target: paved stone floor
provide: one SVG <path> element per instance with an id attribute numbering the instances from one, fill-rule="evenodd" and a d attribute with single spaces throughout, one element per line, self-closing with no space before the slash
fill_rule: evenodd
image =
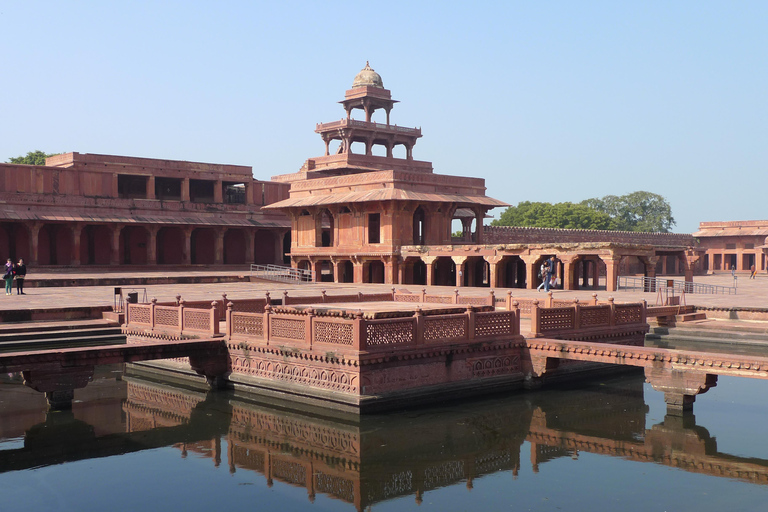
<path id="1" fill-rule="evenodd" d="M 268 290 L 274 298 L 281 297 L 285 289 L 292 295 L 316 295 L 325 289 L 328 294 L 345 294 L 360 291 L 391 291 L 392 285 L 314 283 L 310 284 L 286 284 L 270 282 L 235 282 L 230 283 L 152 285 L 144 287 L 125 286 L 122 292 L 138 291 L 141 299 L 145 287 L 148 299 L 155 297 L 160 301 L 171 301 L 179 293 L 185 300 L 221 300 L 223 292 L 230 298 L 246 298 L 263 297 Z M 0 296 L 0 310 L 76 306 L 112 305 L 115 299 L 113 286 L 27 287 L 25 295 Z M 740 307 L 768 308 L 768 276 L 764 272 L 751 281 L 747 275 L 737 277 L 737 295 L 718 295 L 688 294 L 685 301 L 689 305 L 730 308 Z M 32 268 L 29 278 L 42 279 L 109 277 L 136 277 L 210 275 L 210 270 L 187 270 L 178 272 L 162 271 L 157 272 L 137 271 L 104 272 L 92 273 L 77 271 L 35 273 Z M 583 302 L 589 300 L 595 292 L 601 301 L 613 296 L 617 302 L 632 302 L 645 299 L 650 306 L 657 302 L 657 294 L 638 291 L 620 291 L 609 293 L 604 290 L 576 291 L 554 290 L 554 298 L 578 299 Z M 734 281 L 730 274 L 707 276 L 696 276 L 693 282 L 733 287 Z M 545 297 L 545 293 L 534 290 L 512 289 L 513 297 Z M 489 293 L 489 288 L 465 288 L 460 290 L 461 294 L 481 295 Z M 436 287 L 428 287 L 428 293 L 447 294 L 453 293 L 454 287 Z M 247 269 L 216 271 L 216 275 L 247 275 Z M 417 285 L 394 285 L 397 290 L 407 289 L 417 293 L 424 287 Z M 506 296 L 507 289 L 495 289 L 496 296 Z"/>

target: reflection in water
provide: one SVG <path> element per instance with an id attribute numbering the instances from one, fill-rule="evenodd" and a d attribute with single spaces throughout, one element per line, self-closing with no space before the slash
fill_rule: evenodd
<path id="1" fill-rule="evenodd" d="M 485 507 L 509 507 L 513 497 L 508 482 L 527 471 L 535 477 L 516 489 L 514 501 L 549 508 L 533 499 L 549 481 L 545 467 L 562 460 L 577 461 L 576 471 L 565 476 L 577 483 L 599 463 L 583 460 L 586 453 L 683 469 L 666 479 L 678 478 L 684 487 L 686 474 L 697 473 L 753 483 L 768 484 L 768 461 L 720 453 L 706 428 L 696 425 L 694 417 L 670 417 L 646 430 L 647 409 L 642 376 L 627 377 L 570 390 L 561 389 L 377 416 L 331 417 L 327 411 L 289 411 L 250 402 L 229 392 L 207 393 L 156 382 L 132 369 L 126 377 L 109 368 L 101 369 L 94 383 L 84 390 L 70 412 L 45 412 L 45 399 L 27 390 L 16 380 L 4 379 L 0 404 L 0 435 L 4 441 L 23 437 L 23 442 L 0 443 L 0 492 L 7 484 L 6 479 L 45 468 L 105 458 L 126 460 L 125 474 L 134 469 L 125 454 L 156 454 L 153 450 L 169 446 L 176 460 L 211 460 L 210 466 L 199 466 L 200 480 L 208 478 L 211 466 L 251 481 L 257 474 L 268 491 L 278 483 L 290 490 L 292 498 L 282 492 L 277 504 L 286 509 L 301 509 L 296 492 L 313 502 L 323 495 L 323 507 L 363 509 L 384 507 L 401 497 L 411 504 L 421 504 L 428 492 L 439 500 L 441 489 L 462 486 L 467 490 L 450 496 L 447 508 L 473 508 L 479 498 Z M 224 482 L 216 499 L 224 507 L 234 494 Z M 598 506 L 601 498 L 586 491 L 574 501 Z M 475 484 L 486 476 L 491 478 L 479 495 Z M 647 504 L 657 504 L 658 496 L 647 496 Z M 154 495 L 166 484 L 156 481 Z M 631 467 L 621 466 L 626 473 L 632 479 Z M 499 481 L 493 475 L 510 475 Z"/>

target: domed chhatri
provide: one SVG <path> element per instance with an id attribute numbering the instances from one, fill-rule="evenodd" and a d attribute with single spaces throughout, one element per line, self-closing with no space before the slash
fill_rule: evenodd
<path id="1" fill-rule="evenodd" d="M 384 88 L 381 76 L 371 68 L 368 61 L 366 61 L 366 65 L 356 76 L 351 87 L 354 88 L 368 86 L 373 87 Z"/>

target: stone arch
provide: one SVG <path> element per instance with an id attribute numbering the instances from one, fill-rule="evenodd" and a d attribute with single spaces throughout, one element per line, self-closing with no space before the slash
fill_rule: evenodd
<path id="1" fill-rule="evenodd" d="M 526 288 L 526 266 L 524 261 L 517 255 L 503 256 L 498 267 L 497 282 L 497 286 L 507 288 Z"/>
<path id="2" fill-rule="evenodd" d="M 335 244 L 334 235 L 335 221 L 331 212 L 326 208 L 319 212 L 316 219 L 317 225 L 316 227 L 318 236 L 316 236 L 316 246 L 325 247 L 333 247 Z"/>
<path id="3" fill-rule="evenodd" d="M 276 245 L 275 235 L 271 232 L 267 230 L 257 230 L 254 235 L 254 259 L 253 263 L 265 265 L 274 263 L 275 253 L 275 243 Z"/>
<path id="4" fill-rule="evenodd" d="M 158 231 L 156 239 L 157 249 L 157 264 L 174 264 L 178 265 L 183 264 L 184 260 L 185 235 L 182 229 L 178 227 L 163 227 Z"/>
<path id="5" fill-rule="evenodd" d="M 4 260 L 9 257 L 15 262 L 22 258 L 26 261 L 31 261 L 30 238 L 30 233 L 28 227 L 21 223 L 9 222 L 0 223 L 0 255 Z"/>
<path id="6" fill-rule="evenodd" d="M 464 269 L 462 283 L 463 286 L 476 287 L 490 287 L 490 265 L 483 257 L 479 256 L 467 257 L 464 265 Z"/>
<path id="7" fill-rule="evenodd" d="M 246 233 L 241 229 L 230 229 L 225 232 L 223 243 L 223 260 L 224 264 L 246 264 Z"/>
<path id="8" fill-rule="evenodd" d="M 433 264 L 433 273 L 434 277 L 432 281 L 434 285 L 445 286 L 455 286 L 456 282 L 456 267 L 455 263 L 451 257 L 437 257 Z"/>
<path id="9" fill-rule="evenodd" d="M 385 283 L 385 267 L 383 262 L 378 260 L 372 260 L 364 263 L 363 270 L 363 282 L 368 283 Z"/>
<path id="10" fill-rule="evenodd" d="M 72 232 L 70 227 L 66 225 L 53 223 L 43 225 L 38 232 L 38 251 L 37 260 L 39 265 L 69 265 L 71 262 L 71 240 Z"/>
<path id="11" fill-rule="evenodd" d="M 147 245 L 149 238 L 147 229 L 142 226 L 125 226 L 120 233 L 119 251 L 120 259 L 120 263 L 128 265 L 145 265 L 147 261 L 148 250 Z"/>
<path id="12" fill-rule="evenodd" d="M 334 267 L 331 261 L 327 260 L 322 260 L 317 262 L 316 267 L 318 274 L 315 281 L 322 282 L 334 282 Z"/>
<path id="13" fill-rule="evenodd" d="M 80 233 L 80 262 L 84 265 L 109 265 L 112 257 L 112 243 L 111 245 L 112 231 L 107 225 L 85 225 Z"/>
<path id="14" fill-rule="evenodd" d="M 351 260 L 343 260 L 338 263 L 338 274 L 337 278 L 338 282 L 343 283 L 354 283 L 354 266 Z"/>
<path id="15" fill-rule="evenodd" d="M 192 264 L 204 264 L 211 265 L 215 263 L 216 234 L 213 228 L 196 228 L 191 232 L 190 251 L 191 249 L 190 260 Z"/>
<path id="16" fill-rule="evenodd" d="M 404 276 L 403 274 L 404 284 L 411 284 L 426 285 L 427 281 L 427 267 L 424 261 L 418 257 L 408 257 L 403 261 L 404 271 Z"/>

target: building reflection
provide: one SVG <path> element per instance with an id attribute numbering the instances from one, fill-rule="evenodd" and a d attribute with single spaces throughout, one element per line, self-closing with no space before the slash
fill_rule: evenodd
<path id="1" fill-rule="evenodd" d="M 2 438 L 24 435 L 24 447 L 0 450 L 0 471 L 9 471 L 168 446 L 176 447 L 183 458 L 192 453 L 211 459 L 213 466 L 225 465 L 231 473 L 244 471 L 257 473 L 271 486 L 277 482 L 304 489 L 310 502 L 319 494 L 342 500 L 361 510 L 379 502 L 409 495 L 419 503 L 426 492 L 445 486 L 463 485 L 471 489 L 475 479 L 504 470 L 514 479 L 521 468 L 521 453 L 534 472 L 542 471 L 550 461 L 586 452 L 672 466 L 686 471 L 768 484 L 768 461 L 720 453 L 706 428 L 696 425 L 694 416 L 668 418 L 647 430 L 642 378 L 618 380 L 609 386 L 588 386 L 580 389 L 547 391 L 377 416 L 352 417 L 330 416 L 328 411 L 286 411 L 271 405 L 255 403 L 232 393 L 210 393 L 171 386 L 135 373 L 108 384 L 92 386 L 91 402 L 76 401 L 71 412 L 46 412 L 43 398 L 37 413 L 28 400 L 15 400 L 17 411 L 10 411 L 5 400 L 0 423 Z"/>

